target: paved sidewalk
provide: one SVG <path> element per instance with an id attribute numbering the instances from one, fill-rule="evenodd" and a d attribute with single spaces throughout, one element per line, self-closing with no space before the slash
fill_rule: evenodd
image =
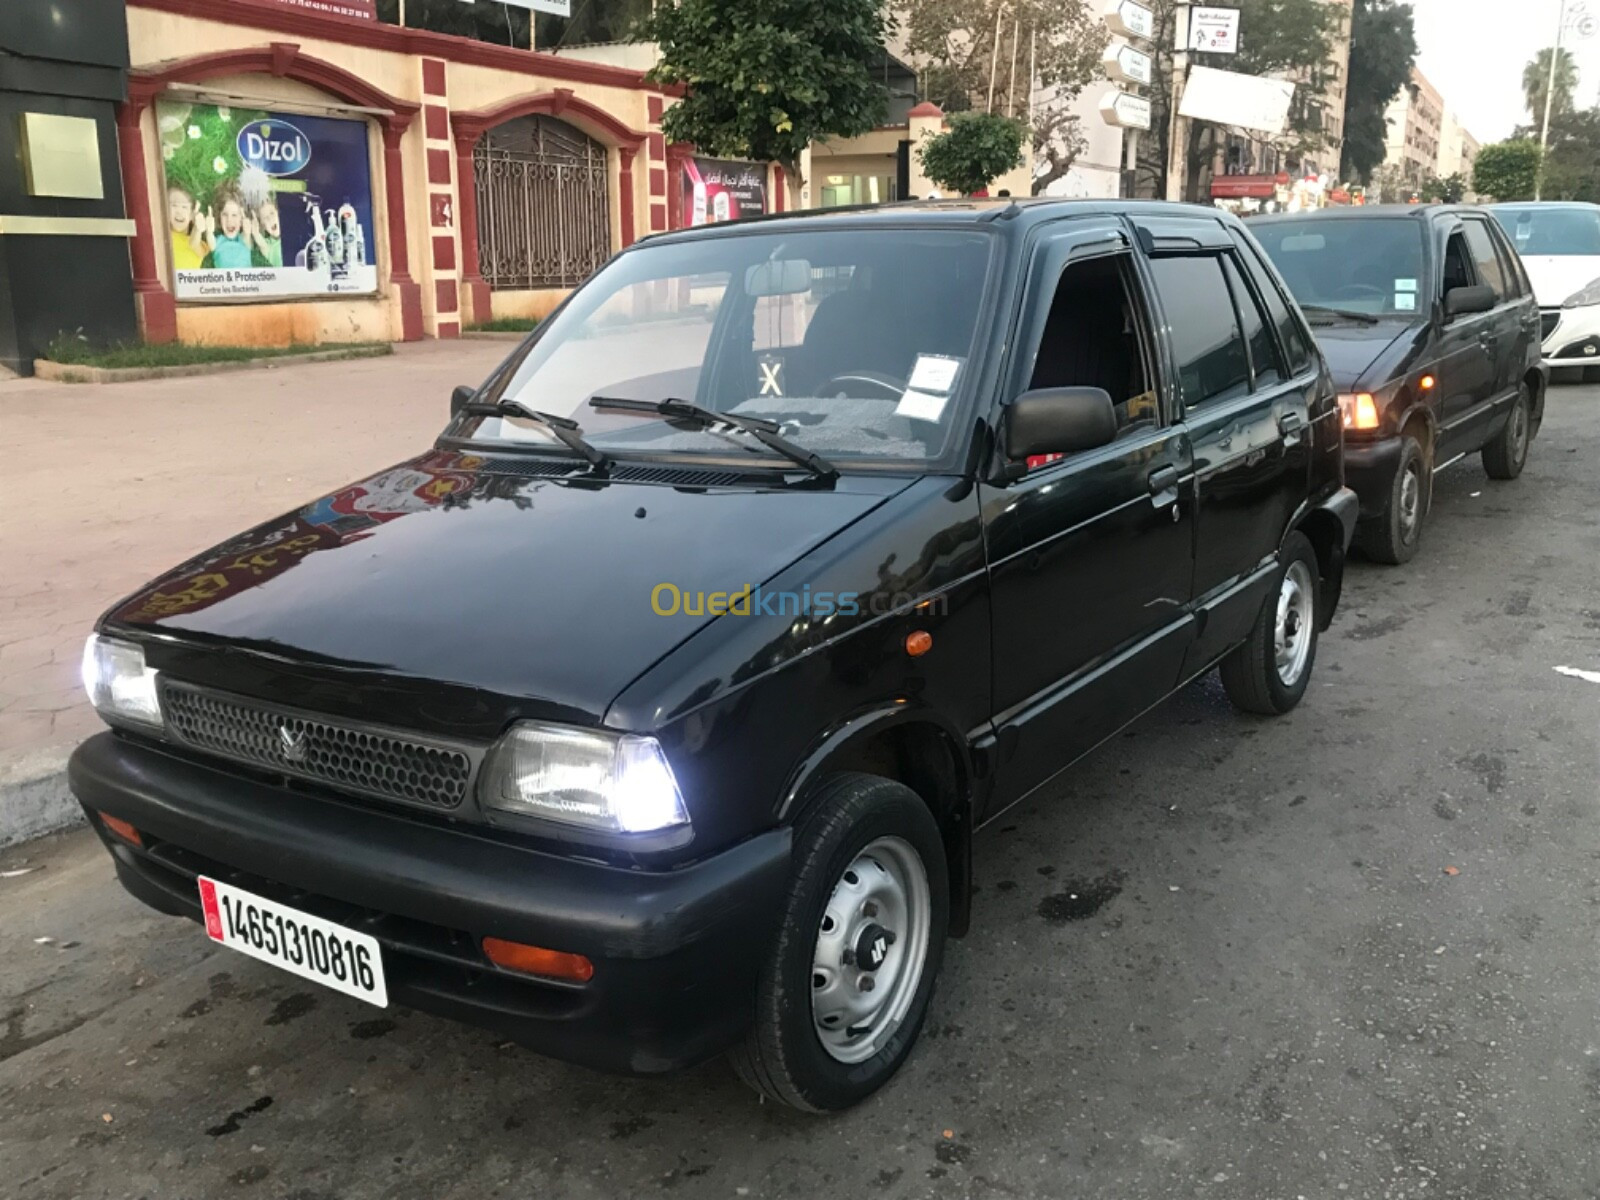
<path id="1" fill-rule="evenodd" d="M 98 614 L 139 584 L 209 545 L 344 483 L 425 449 L 443 426 L 453 385 L 479 382 L 512 347 L 504 342 L 463 341 L 400 346 L 391 358 L 288 366 L 270 370 L 100 386 L 69 385 L 0 377 L 0 439 L 10 460 L 0 472 L 0 764 L 45 750 L 64 750 L 98 726 L 77 679 L 83 641 Z"/>

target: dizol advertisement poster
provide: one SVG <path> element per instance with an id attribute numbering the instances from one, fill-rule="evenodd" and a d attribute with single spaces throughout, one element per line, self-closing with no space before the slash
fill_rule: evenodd
<path id="1" fill-rule="evenodd" d="M 367 125 L 365 121 L 278 113 L 242 107 L 162 101 L 156 110 L 165 175 L 167 230 L 178 301 L 232 301 L 369 293 L 377 291 L 375 226 L 372 206 Z"/>
<path id="2" fill-rule="evenodd" d="M 761 163 L 694 157 L 684 164 L 684 211 L 686 223 L 694 226 L 764 214 L 767 210 L 766 182 L 768 169 Z"/>

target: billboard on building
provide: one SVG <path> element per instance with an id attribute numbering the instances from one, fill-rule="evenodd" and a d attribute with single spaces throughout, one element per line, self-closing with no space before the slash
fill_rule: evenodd
<path id="1" fill-rule="evenodd" d="M 155 108 L 165 175 L 165 208 L 175 296 L 180 301 L 232 301 L 372 293 L 377 290 L 376 237 L 371 191 L 367 121 L 283 113 L 223 105 L 162 101 Z"/>
<path id="2" fill-rule="evenodd" d="M 695 157 L 686 161 L 684 169 L 684 219 L 686 224 L 695 226 L 767 213 L 767 167 L 763 164 L 740 160 L 726 160 Z"/>

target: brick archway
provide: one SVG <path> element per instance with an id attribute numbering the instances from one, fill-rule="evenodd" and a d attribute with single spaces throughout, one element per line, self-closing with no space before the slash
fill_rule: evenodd
<path id="1" fill-rule="evenodd" d="M 267 45 L 192 56 L 134 69 L 129 78 L 129 99 L 117 107 L 117 122 L 126 209 L 136 225 L 130 249 L 141 332 L 149 342 L 170 342 L 176 339 L 176 303 L 160 279 L 142 132 L 142 117 L 149 105 L 173 83 L 201 83 L 209 79 L 240 74 L 262 74 L 304 82 L 344 102 L 374 109 L 384 143 L 384 182 L 387 212 L 390 282 L 399 303 L 403 341 L 419 340 L 423 333 L 421 290 L 409 273 L 405 185 L 400 149 L 401 139 L 421 108 L 417 103 L 395 97 L 333 63 L 303 53 L 297 43 L 277 42 Z"/>

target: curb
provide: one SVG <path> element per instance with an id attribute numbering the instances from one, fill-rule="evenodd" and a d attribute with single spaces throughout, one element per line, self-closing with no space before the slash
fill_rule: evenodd
<path id="1" fill-rule="evenodd" d="M 0 847 L 5 847 L 83 823 L 85 819 L 82 810 L 68 788 L 66 774 L 67 751 L 62 748 L 32 752 L 0 766 Z"/>
<path id="2" fill-rule="evenodd" d="M 463 330 L 459 336 L 463 339 L 510 341 L 520 341 L 526 338 L 532 330 L 524 331 Z"/>
<path id="3" fill-rule="evenodd" d="M 206 375 L 243 370 L 268 369 L 291 365 L 386 356 L 393 353 L 393 347 L 386 342 L 368 346 L 353 346 L 332 350 L 250 359 L 160 367 L 108 368 L 58 363 L 45 359 L 34 359 L 35 378 L 59 382 L 99 384 Z"/>

